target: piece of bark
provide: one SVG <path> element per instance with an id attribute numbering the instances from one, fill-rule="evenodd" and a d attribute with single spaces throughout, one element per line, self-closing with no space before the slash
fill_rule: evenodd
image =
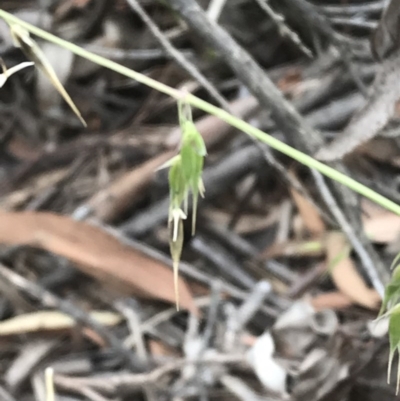
<path id="1" fill-rule="evenodd" d="M 400 0 L 392 0 L 382 14 L 380 22 L 377 28 L 371 36 L 371 49 L 375 58 L 380 61 L 388 57 L 399 48 L 400 40 L 399 21 L 400 23 Z"/>
<path id="2" fill-rule="evenodd" d="M 375 137 L 387 124 L 395 112 L 395 106 L 400 97 L 400 36 L 399 32 L 400 24 L 400 0 L 392 0 L 382 16 L 378 26 L 371 39 L 371 49 L 373 54 L 376 59 L 382 62 L 378 67 L 378 71 L 367 102 L 353 117 L 341 135 L 336 138 L 330 143 L 321 148 L 316 154 L 316 158 L 323 161 L 330 161 L 342 158 L 362 144 Z"/>
<path id="3" fill-rule="evenodd" d="M 380 65 L 372 90 L 371 94 L 365 106 L 359 110 L 351 120 L 343 132 L 329 144 L 321 148 L 316 154 L 316 158 L 323 161 L 331 161 L 342 158 L 362 144 L 375 137 L 386 125 L 395 112 L 395 107 L 396 103 L 400 97 L 400 52 L 398 49 L 394 54 Z"/>

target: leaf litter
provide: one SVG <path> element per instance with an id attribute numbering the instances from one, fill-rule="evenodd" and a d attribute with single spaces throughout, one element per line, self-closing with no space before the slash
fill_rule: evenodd
<path id="1" fill-rule="evenodd" d="M 387 361 L 398 354 L 397 262 L 383 304 L 372 288 L 364 266 L 333 218 L 332 205 L 321 197 L 309 171 L 268 149 L 258 148 L 243 135 L 220 120 L 185 106 L 183 91 L 180 105 L 144 87 L 12 27 L 19 49 L 15 49 L 1 25 L 4 41 L 0 56 L 7 68 L 2 68 L 0 102 L 0 260 L 2 269 L 15 279 L 0 286 L 0 372 L 5 378 L 0 389 L 9 399 L 30 399 L 45 382 L 54 384 L 54 395 L 78 400 L 199 398 L 248 400 L 265 398 L 283 401 L 350 399 L 368 401 L 391 399 L 395 392 L 394 368 L 387 386 Z M 305 14 L 297 8 L 311 3 L 300 1 L 271 2 L 269 14 L 262 12 L 261 2 L 209 2 L 221 12 L 209 27 L 213 34 L 217 25 L 227 30 L 261 65 L 282 95 L 301 113 L 300 125 L 307 123 L 317 131 L 322 143 L 314 148 L 331 149 L 344 144 L 331 158 L 345 157 L 348 173 L 398 203 L 398 115 L 387 102 L 380 104 L 379 113 L 367 112 L 380 97 L 373 92 L 398 74 L 396 60 L 388 59 L 394 36 L 379 17 L 387 2 L 314 2 Z M 186 88 L 208 101 L 213 100 L 173 58 L 159 47 L 159 42 L 125 1 L 65 1 L 40 11 L 25 4 L 5 2 L 2 7 L 63 37 L 176 88 Z M 230 111 L 278 138 L 300 146 L 298 127 L 287 128 L 258 95 L 243 80 L 243 72 L 251 72 L 247 64 L 228 70 L 219 53 L 203 41 L 194 27 L 181 24 L 169 6 L 179 0 L 169 0 L 164 4 L 151 0 L 141 3 L 154 24 L 203 74 L 216 91 L 229 101 Z M 388 269 L 400 249 L 400 219 L 361 199 L 359 206 L 338 204 L 350 221 L 359 218 L 374 250 Z M 377 22 L 383 46 L 375 48 L 384 60 L 371 59 L 365 42 Z M 370 331 L 381 306 L 384 317 L 380 336 Z M 312 51 L 313 58 L 304 58 L 299 43 Z M 380 80 L 389 66 L 397 70 Z M 202 199 L 199 186 L 200 177 L 206 190 Z M 130 363 L 121 358 L 121 343 Z M 395 84 L 387 96 L 395 98 Z M 32 61 L 40 74 L 32 74 Z M 186 201 L 190 191 L 194 202 Z"/>
<path id="2" fill-rule="evenodd" d="M 167 266 L 159 262 L 123 243 L 109 233 L 99 227 L 83 222 L 76 221 L 68 217 L 42 212 L 19 212 L 14 213 L 1 213 L 0 243 L 11 245 L 32 245 L 47 250 L 67 258 L 76 263 L 78 267 L 86 273 L 102 280 L 115 280 L 122 286 L 127 286 L 133 291 L 144 296 L 163 300 L 169 302 L 174 302 L 174 295 L 164 283 L 172 280 L 172 272 Z M 181 289 L 181 302 L 183 307 L 195 312 L 196 308 L 188 288 L 184 283 L 183 279 L 179 278 Z"/>

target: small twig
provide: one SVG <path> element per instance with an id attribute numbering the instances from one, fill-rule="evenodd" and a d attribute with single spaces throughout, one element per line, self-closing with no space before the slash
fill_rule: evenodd
<path id="1" fill-rule="evenodd" d="M 55 353 L 56 348 L 60 346 L 60 339 L 56 336 L 50 340 L 48 339 L 31 341 L 23 345 L 19 351 L 18 356 L 16 357 L 3 375 L 3 379 L 9 389 L 14 391 L 18 389 L 37 368 L 42 361 L 52 353 Z"/>
<path id="2" fill-rule="evenodd" d="M 245 382 L 238 378 L 227 374 L 221 377 L 220 381 L 223 385 L 229 392 L 233 394 L 239 399 L 243 401 L 260 401 L 263 399 L 255 393 Z"/>
<path id="3" fill-rule="evenodd" d="M 219 305 L 220 305 L 222 289 L 222 285 L 221 281 L 217 279 L 213 284 L 211 294 L 207 317 L 206 320 L 206 326 L 204 330 L 203 335 L 202 352 L 199 353 L 201 360 L 204 355 L 204 352 L 210 343 L 216 322 L 217 322 Z"/>
<path id="4" fill-rule="evenodd" d="M 337 48 L 341 56 L 341 59 L 351 75 L 355 83 L 361 92 L 366 96 L 367 94 L 367 90 L 362 80 L 360 79 L 358 71 L 356 71 L 352 62 L 352 50 L 350 46 L 351 41 L 346 37 L 336 32 L 333 28 L 328 18 L 320 14 L 318 9 L 312 4 L 305 0 L 284 0 L 302 20 L 307 27 L 313 28 L 329 40 L 330 43 Z"/>
<path id="5" fill-rule="evenodd" d="M 258 257 L 259 252 L 254 246 L 236 233 L 229 230 L 220 225 L 215 224 L 208 221 L 205 225 L 205 229 L 215 237 L 223 244 L 239 255 L 241 256 L 262 264 L 263 268 L 270 274 L 278 278 L 283 282 L 292 283 L 298 279 L 298 275 L 290 269 L 286 267 L 282 264 L 274 260 L 262 261 L 258 260 L 257 255 Z"/>
<path id="6" fill-rule="evenodd" d="M 107 398 L 106 398 L 102 395 L 101 395 L 95 390 L 87 386 L 76 386 L 72 383 L 71 385 L 68 381 L 69 380 L 64 380 L 62 387 L 64 390 L 69 391 L 80 394 L 86 398 L 91 401 L 111 401 Z"/>
<path id="7" fill-rule="evenodd" d="M 175 306 L 157 313 L 143 322 L 140 327 L 142 333 L 146 334 L 157 335 L 155 328 L 162 323 L 167 321 L 171 319 L 175 315 L 181 313 L 177 311 Z M 197 307 L 202 308 L 209 306 L 210 300 L 208 296 L 203 297 L 197 297 L 194 301 Z M 132 347 L 136 346 L 136 337 L 132 334 L 124 340 L 124 345 L 128 347 Z"/>
<path id="8" fill-rule="evenodd" d="M 111 230 L 115 235 L 130 246 L 151 257 L 163 263 L 172 269 L 172 263 L 171 258 L 148 246 L 135 240 L 133 240 L 126 236 L 121 235 L 117 230 Z M 210 287 L 212 287 L 215 278 L 212 276 L 200 271 L 192 265 L 181 260 L 180 265 L 180 271 L 184 276 L 197 281 Z M 223 292 L 225 292 L 231 296 L 238 299 L 243 300 L 247 299 L 248 295 L 248 291 L 244 291 L 229 283 L 224 281 L 225 282 L 221 282 Z M 266 314 L 275 317 L 277 316 L 277 311 L 266 305 L 262 305 L 262 311 Z M 148 322 L 143 322 L 146 327 Z M 174 313 L 176 313 L 176 309 L 174 309 Z M 153 322 L 152 324 L 158 324 Z"/>
<path id="9" fill-rule="evenodd" d="M 156 38 L 168 54 L 170 54 L 172 58 L 202 86 L 207 90 L 214 100 L 226 110 L 229 111 L 230 107 L 228 102 L 224 98 L 205 76 L 201 73 L 195 65 L 189 62 L 183 54 L 179 50 L 175 48 L 169 40 L 152 20 L 145 10 L 137 0 L 126 0 L 130 6 L 140 17 L 145 23 Z"/>
<path id="10" fill-rule="evenodd" d="M 377 26 L 377 22 L 357 19 L 352 18 L 352 19 L 347 18 L 333 17 L 334 18 L 330 18 L 331 23 L 335 25 L 353 27 L 362 28 L 373 31 Z"/>
<path id="11" fill-rule="evenodd" d="M 380 0 L 380 1 L 371 2 L 359 4 L 354 4 L 344 3 L 341 5 L 323 5 L 318 8 L 323 12 L 327 14 L 338 15 L 344 15 L 363 14 L 379 12 L 383 10 L 386 6 L 390 0 L 383 0 L 385 1 Z"/>
<path id="12" fill-rule="evenodd" d="M 186 359 L 180 359 L 166 364 L 147 373 L 138 374 L 126 373 L 114 373 L 106 376 L 81 378 L 74 378 L 56 374 L 54 378 L 55 384 L 61 388 L 72 389 L 76 391 L 82 387 L 90 388 L 108 394 L 122 393 L 140 388 L 146 384 L 157 383 L 163 377 L 168 374 L 172 373 L 181 369 L 188 364 L 194 363 Z M 210 364 L 225 365 L 232 364 L 247 365 L 246 355 L 242 354 L 239 355 L 235 354 L 215 354 L 206 356 L 200 361 L 197 362 L 200 364 Z"/>
<path id="13" fill-rule="evenodd" d="M 237 312 L 237 318 L 236 322 L 238 331 L 242 330 L 247 324 L 259 309 L 264 302 L 267 297 L 272 291 L 272 287 L 270 283 L 266 281 L 260 281 L 253 289 L 246 300 L 240 307 Z"/>
<path id="14" fill-rule="evenodd" d="M 197 234 L 190 243 L 190 248 L 199 255 L 200 255 L 217 268 L 219 274 L 227 278 L 245 289 L 249 289 L 253 287 L 256 281 L 243 267 L 240 263 L 238 263 L 232 255 L 223 247 L 215 241 L 209 239 L 200 234 Z"/>
<path id="15" fill-rule="evenodd" d="M 143 332 L 138 314 L 137 313 L 134 308 L 128 305 L 127 302 L 122 301 L 118 301 L 113 304 L 119 312 L 124 316 L 127 322 L 133 339 L 137 350 L 138 358 L 140 358 L 143 364 L 147 365 L 149 361 L 148 355 L 145 344 L 143 336 Z"/>
<path id="16" fill-rule="evenodd" d="M 103 47 L 95 45 L 88 45 L 82 47 L 87 50 L 102 56 L 115 60 L 154 60 L 165 59 L 170 57 L 166 51 L 162 49 L 137 49 L 133 50 L 116 48 L 111 48 Z M 193 57 L 193 52 L 189 50 L 180 50 L 180 51 L 184 57 Z"/>
<path id="17" fill-rule="evenodd" d="M 336 201 L 329 191 L 326 190 L 326 186 L 324 183 L 324 179 L 321 174 L 315 171 L 312 171 L 315 180 L 320 189 L 320 192 L 326 204 L 348 238 L 361 261 L 362 265 L 370 280 L 373 286 L 380 296 L 383 298 L 385 288 L 382 282 L 381 277 L 385 279 L 388 275 L 387 272 L 382 271 L 378 274 L 375 266 L 364 246 L 359 239 L 353 228 L 349 223 L 339 207 Z"/>
<path id="18" fill-rule="evenodd" d="M 101 336 L 131 368 L 137 369 L 139 367 L 143 368 L 137 359 L 130 350 L 121 345 L 121 341 L 117 338 L 85 312 L 68 301 L 62 299 L 38 285 L 29 281 L 6 267 L 0 264 L 0 279 L 14 286 L 22 292 L 32 297 L 39 302 L 43 307 L 60 310 L 70 316 L 78 322 L 91 329 Z"/>
<path id="19" fill-rule="evenodd" d="M 227 332 L 226 332 L 224 348 L 229 351 L 233 350 L 236 342 L 237 336 L 244 328 L 257 311 L 260 309 L 265 299 L 271 292 L 272 289 L 271 284 L 265 281 L 261 281 L 255 286 L 253 290 L 248 296 L 240 307 L 240 308 L 234 310 L 232 314 L 229 317 L 227 323 Z"/>
<path id="20" fill-rule="evenodd" d="M 291 29 L 285 22 L 285 20 L 283 16 L 276 13 L 269 5 L 267 0 L 255 0 L 262 9 L 274 22 L 278 28 L 279 31 L 282 36 L 286 37 L 290 40 L 306 55 L 311 58 L 313 57 L 311 50 L 302 42 L 298 34 Z"/>
<path id="21" fill-rule="evenodd" d="M 295 175 L 289 174 L 283 164 L 281 164 L 270 149 L 265 144 L 259 144 L 262 146 L 264 158 L 269 165 L 273 168 L 281 175 L 283 180 L 289 185 L 303 196 L 318 212 L 320 216 L 324 218 L 326 222 L 332 223 L 332 219 L 330 217 L 326 212 L 322 210 L 312 198 L 305 187 L 302 184 Z"/>
<path id="22" fill-rule="evenodd" d="M 275 243 L 280 244 L 285 243 L 289 238 L 292 227 L 293 207 L 293 202 L 289 199 L 285 199 L 280 206 L 279 216 L 280 215 L 279 221 L 277 227 L 275 238 Z"/>
<path id="23" fill-rule="evenodd" d="M 149 356 L 145 345 L 142 327 L 141 329 L 140 319 L 133 305 L 129 305 L 128 302 L 121 301 L 117 301 L 114 305 L 119 312 L 125 317 L 128 323 L 136 348 L 138 357 L 144 366 L 149 366 Z M 156 398 L 154 394 L 154 390 L 150 385 L 145 385 L 143 389 L 145 396 L 148 401 L 156 401 Z"/>
<path id="24" fill-rule="evenodd" d="M 84 387 L 79 389 L 80 393 L 84 396 L 91 401 L 110 401 L 109 399 L 104 397 L 97 392 L 92 389 Z"/>
<path id="25" fill-rule="evenodd" d="M 189 364 L 182 369 L 180 385 L 184 387 L 184 383 L 190 380 L 194 380 L 198 386 L 198 390 L 202 393 L 203 387 L 201 378 L 205 369 L 209 368 L 199 364 L 204 358 L 208 349 L 216 321 L 217 321 L 218 311 L 221 295 L 221 281 L 217 280 L 213 284 L 206 325 L 202 337 L 199 333 L 199 322 L 194 316 L 190 316 L 187 329 L 184 348 L 187 359 L 191 360 L 193 364 Z M 196 345 L 200 342 L 199 346 Z"/>

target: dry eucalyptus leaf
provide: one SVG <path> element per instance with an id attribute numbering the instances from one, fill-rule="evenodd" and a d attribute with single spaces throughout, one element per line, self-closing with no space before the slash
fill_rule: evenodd
<path id="1" fill-rule="evenodd" d="M 310 300 L 310 302 L 316 311 L 320 311 L 326 309 L 336 310 L 345 309 L 353 305 L 353 301 L 347 296 L 341 292 L 337 291 L 333 291 L 331 292 L 325 292 L 312 297 Z"/>
<path id="2" fill-rule="evenodd" d="M 61 330 L 71 328 L 76 324 L 73 318 L 59 311 L 40 311 L 19 315 L 1 322 L 0 323 L 0 336 L 5 336 L 44 331 Z M 103 325 L 108 326 L 114 326 L 122 321 L 122 317 L 118 314 L 106 311 L 94 311 L 89 314 L 94 320 Z"/>
<path id="3" fill-rule="evenodd" d="M 363 221 L 364 225 L 364 229 L 369 238 L 374 242 L 379 243 L 393 244 L 399 237 L 400 233 L 400 216 L 390 212 L 383 212 L 371 217 L 364 217 Z"/>
<path id="4" fill-rule="evenodd" d="M 115 285 L 143 297 L 161 300 L 168 302 L 175 302 L 175 298 L 173 286 L 173 273 L 168 266 L 123 242 L 102 228 L 64 216 L 43 212 L 0 212 L 0 243 L 12 245 L 28 245 L 35 246 L 65 257 L 74 262 L 84 272 L 110 285 Z M 181 306 L 197 314 L 198 311 L 188 287 L 183 279 L 179 278 Z"/>
<path id="5" fill-rule="evenodd" d="M 349 246 L 347 240 L 343 234 L 339 232 L 330 232 L 327 236 L 326 240 L 327 258 L 327 263 L 330 269 L 331 276 L 337 288 L 356 303 L 370 309 L 376 310 L 378 308 L 380 300 L 380 296 L 375 290 L 368 288 L 360 274 L 358 272 L 353 261 L 346 250 Z"/>

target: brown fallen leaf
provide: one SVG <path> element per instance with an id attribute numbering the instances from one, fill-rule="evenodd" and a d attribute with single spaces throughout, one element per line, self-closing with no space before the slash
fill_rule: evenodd
<path id="1" fill-rule="evenodd" d="M 260 231 L 269 227 L 275 223 L 279 218 L 279 208 L 274 208 L 269 214 L 268 216 L 260 215 L 261 214 L 246 213 L 242 214 L 241 218 L 235 227 L 235 232 L 239 234 L 244 235 Z M 203 216 L 219 225 L 226 226 L 228 225 L 231 218 L 231 213 L 225 212 L 227 211 L 211 207 L 209 207 L 203 212 Z"/>
<path id="2" fill-rule="evenodd" d="M 379 215 L 386 212 L 386 211 L 387 210 L 366 198 L 362 198 L 360 204 L 361 202 L 362 213 L 371 218 L 377 215 Z"/>
<path id="3" fill-rule="evenodd" d="M 387 244 L 395 241 L 399 238 L 400 232 L 400 216 L 394 214 L 389 212 L 384 212 L 370 217 L 364 217 L 363 222 L 364 230 L 370 239 L 374 242 L 379 243 L 383 243 Z"/>
<path id="4" fill-rule="evenodd" d="M 346 252 L 349 246 L 345 237 L 341 232 L 329 232 L 326 237 L 327 264 L 329 268 L 332 279 L 338 289 L 355 303 L 370 309 L 377 309 L 380 301 L 380 295 L 374 290 L 368 288 L 356 268 L 353 261 Z"/>
<path id="5" fill-rule="evenodd" d="M 291 186 L 290 191 L 291 195 L 295 203 L 302 218 L 304 224 L 309 232 L 314 236 L 321 236 L 326 230 L 325 224 L 322 219 L 318 211 L 314 205 L 301 194 L 292 187 Z"/>
<path id="6" fill-rule="evenodd" d="M 84 222 L 76 221 L 68 217 L 45 212 L 14 212 L 8 213 L 0 212 L 0 243 L 11 245 L 27 245 L 36 246 L 67 258 L 76 263 L 78 268 L 86 273 L 106 282 L 111 282 L 126 288 L 140 296 L 158 299 L 171 303 L 175 303 L 172 270 L 160 262 L 123 243 L 112 235 L 99 227 Z M 187 285 L 183 279 L 179 277 L 179 285 L 182 308 L 197 313 L 198 311 Z"/>
<path id="7" fill-rule="evenodd" d="M 352 299 L 344 294 L 338 291 L 328 292 L 317 295 L 311 298 L 309 301 L 313 307 L 316 311 L 320 311 L 325 309 L 329 309 L 338 310 L 347 308 L 353 304 Z"/>
<path id="8" fill-rule="evenodd" d="M 111 222 L 129 207 L 132 207 L 134 203 L 142 197 L 144 190 L 150 183 L 155 174 L 158 167 L 174 156 L 174 152 L 168 151 L 153 158 L 134 169 L 129 171 L 117 180 L 112 182 L 110 186 L 101 191 L 96 193 L 86 204 L 90 209 L 95 217 L 105 222 Z"/>

